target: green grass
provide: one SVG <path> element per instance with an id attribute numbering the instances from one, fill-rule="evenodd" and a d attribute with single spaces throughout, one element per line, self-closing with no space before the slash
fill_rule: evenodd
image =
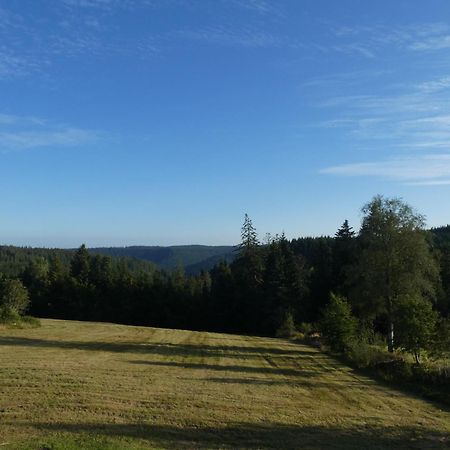
<path id="1" fill-rule="evenodd" d="M 185 448 L 201 449 L 244 448 L 366 449 L 427 448 L 448 448 L 450 444 L 450 412 L 443 407 L 379 384 L 313 348 L 276 339 L 66 321 L 42 320 L 41 328 L 23 329 L 0 328 L 0 448 L 38 450 Z"/>

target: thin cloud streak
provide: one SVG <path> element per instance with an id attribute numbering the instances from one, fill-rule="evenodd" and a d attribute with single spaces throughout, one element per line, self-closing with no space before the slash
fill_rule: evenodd
<path id="1" fill-rule="evenodd" d="M 279 6 L 274 1 L 260 0 L 222 0 L 223 4 L 226 5 L 236 6 L 243 9 L 248 11 L 252 11 L 264 16 L 266 15 L 277 16 L 283 16 L 284 14 Z"/>
<path id="2" fill-rule="evenodd" d="M 450 76 L 446 76 L 436 80 L 433 80 L 421 83 L 422 84 L 417 85 L 417 89 L 420 91 L 427 93 L 433 93 L 441 91 L 445 89 L 450 88 Z"/>
<path id="3" fill-rule="evenodd" d="M 439 186 L 450 185 L 450 179 L 445 179 L 447 180 L 431 180 L 427 181 L 415 182 L 403 183 L 403 184 L 411 186 Z"/>
<path id="4" fill-rule="evenodd" d="M 13 151 L 25 150 L 44 147 L 59 146 L 69 146 L 85 144 L 97 139 L 97 135 L 89 131 L 75 128 L 68 128 L 63 130 L 55 131 L 29 132 L 0 132 L 0 151 L 4 152 Z"/>
<path id="5" fill-rule="evenodd" d="M 284 39 L 269 33 L 248 27 L 241 29 L 220 26 L 222 27 L 210 27 L 198 30 L 182 30 L 171 33 L 171 37 L 183 40 L 203 41 L 208 44 L 217 45 L 227 45 L 240 47 L 255 48 L 278 47 L 285 43 Z"/>
<path id="6" fill-rule="evenodd" d="M 438 50 L 446 49 L 450 48 L 450 35 L 445 35 L 434 38 L 427 39 L 423 41 L 414 42 L 409 48 L 413 50 L 419 50 L 423 51 Z"/>
<path id="7" fill-rule="evenodd" d="M 102 135 L 98 132 L 60 124 L 51 124 L 48 120 L 30 116 L 19 116 L 7 114 L 0 114 L 0 152 L 3 153 L 49 147 L 61 147 L 83 145 L 99 140 Z"/>
<path id="8" fill-rule="evenodd" d="M 347 45 L 358 45 L 367 51 L 367 55 L 377 54 L 384 48 L 388 47 L 403 51 L 407 50 L 414 51 L 424 51 L 445 49 L 450 47 L 450 26 L 445 23 L 440 22 L 436 23 L 414 24 L 399 26 L 394 28 L 383 25 L 365 26 L 354 26 L 340 27 L 335 30 L 335 36 L 340 39 L 347 39 L 351 43 Z"/>
<path id="9" fill-rule="evenodd" d="M 450 177 L 450 154 L 442 155 L 431 155 L 415 157 L 406 157 L 377 162 L 367 162 L 346 164 L 329 167 L 321 170 L 320 173 L 342 176 L 353 177 L 359 177 L 366 176 L 375 177 L 397 181 L 406 181 L 424 184 L 440 184 L 445 181 Z"/>
<path id="10" fill-rule="evenodd" d="M 21 124 L 26 125 L 45 125 L 48 121 L 42 118 L 31 116 L 20 116 L 8 114 L 0 113 L 0 126 L 5 125 L 17 125 Z"/>
<path id="11" fill-rule="evenodd" d="M 287 48 L 315 54 L 322 53 L 330 54 L 335 53 L 357 58 L 376 59 L 387 47 L 405 51 L 428 50 L 437 41 L 442 47 L 450 35 L 450 26 L 442 23 L 433 23 L 392 28 L 384 26 L 327 27 L 323 32 L 333 38 L 333 43 L 326 45 L 313 38 L 301 40 L 288 33 L 270 28 L 271 18 L 286 20 L 284 14 L 277 2 L 266 0 L 223 0 L 220 4 L 225 8 L 242 9 L 249 17 L 244 25 L 220 25 L 214 20 L 202 27 L 153 33 L 114 42 L 109 34 L 114 22 L 123 10 L 133 14 L 140 14 L 144 9 L 181 8 L 192 12 L 205 8 L 205 2 L 194 0 L 61 0 L 52 4 L 52 11 L 59 26 L 51 32 L 42 33 L 33 23 L 0 7 L 0 36 L 4 43 L 0 48 L 0 79 L 18 78 L 44 70 L 59 58 L 78 58 L 82 56 L 103 57 L 120 54 L 128 56 L 146 57 L 158 54 L 187 40 L 197 41 L 215 45 L 241 47 L 245 49 L 272 48 Z M 27 39 L 12 39 L 13 31 L 19 29 Z"/>
<path id="12" fill-rule="evenodd" d="M 22 77 L 30 73 L 32 69 L 36 67 L 36 64 L 33 59 L 9 52 L 0 49 L 0 79 L 8 79 L 13 78 Z"/>
<path id="13" fill-rule="evenodd" d="M 445 151 L 450 151 L 450 77 L 440 77 L 419 83 L 396 87 L 385 87 L 385 91 L 394 91 L 400 89 L 400 93 L 390 94 L 382 93 L 378 95 L 360 93 L 356 95 L 349 94 L 332 97 L 316 102 L 316 107 L 329 112 L 332 117 L 313 125 L 329 129 L 342 129 L 346 138 L 354 143 L 363 141 L 373 147 L 383 142 L 386 148 L 416 149 L 420 148 L 425 150 L 433 148 Z"/>

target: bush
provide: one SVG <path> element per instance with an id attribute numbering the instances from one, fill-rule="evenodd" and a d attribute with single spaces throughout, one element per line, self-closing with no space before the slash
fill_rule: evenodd
<path id="1" fill-rule="evenodd" d="M 372 367 L 385 362 L 388 360 L 392 360 L 392 354 L 388 353 L 382 348 L 369 344 L 366 342 L 357 341 L 353 341 L 349 346 L 347 350 L 347 355 L 358 368 L 367 368 Z"/>
<path id="2" fill-rule="evenodd" d="M 448 358 L 450 355 L 450 318 L 440 318 L 437 324 L 435 332 L 433 338 L 432 345 L 430 351 L 430 355 L 434 358 L 440 359 L 444 358 Z"/>
<path id="3" fill-rule="evenodd" d="M 390 360 L 380 362 L 374 366 L 374 368 L 377 374 L 387 381 L 394 382 L 407 382 L 412 381 L 413 377 L 413 373 L 412 364 L 407 362 L 402 359 L 397 357 Z"/>
<path id="4" fill-rule="evenodd" d="M 432 346 L 438 315 L 432 308 L 431 303 L 418 297 L 408 297 L 402 299 L 397 305 L 395 327 L 396 329 L 395 342 L 396 347 L 413 354 L 417 363 L 419 363 L 422 349 L 430 349 Z"/>
<path id="5" fill-rule="evenodd" d="M 310 323 L 302 322 L 298 328 L 300 332 L 304 334 L 305 335 L 310 335 L 313 331 L 313 325 Z"/>
<path id="6" fill-rule="evenodd" d="M 360 320 L 358 323 L 357 332 L 358 340 L 364 343 L 370 344 L 374 344 L 379 345 L 377 344 L 385 345 L 385 341 L 386 341 L 385 337 L 375 332 L 374 325 L 372 320 Z"/>
<path id="7" fill-rule="evenodd" d="M 350 306 L 345 298 L 331 294 L 330 301 L 329 303 L 323 311 L 322 318 L 319 323 L 319 327 L 326 344 L 334 351 L 341 352 L 348 350 L 355 339 L 357 326 L 357 321 L 352 314 Z"/>
<path id="8" fill-rule="evenodd" d="M 0 323 L 19 325 L 23 322 L 21 315 L 28 308 L 29 302 L 29 298 L 27 290 L 20 280 L 16 279 L 5 279 L 0 281 Z M 38 319 L 30 319 L 32 321 Z"/>
<path id="9" fill-rule="evenodd" d="M 297 330 L 296 330 L 294 321 L 292 313 L 290 311 L 286 312 L 280 325 L 276 332 L 276 337 L 283 338 L 290 338 L 296 335 Z"/>
<path id="10" fill-rule="evenodd" d="M 0 306 L 0 323 L 9 324 L 18 324 L 21 320 L 21 318 L 19 314 L 15 311 L 8 307 L 4 306 Z"/>
<path id="11" fill-rule="evenodd" d="M 1 283 L 0 288 L 0 307 L 6 310 L 7 309 L 18 314 L 19 315 L 26 311 L 29 304 L 29 298 L 28 291 L 21 281 L 17 279 L 6 279 Z"/>
<path id="12" fill-rule="evenodd" d="M 29 327 L 36 328 L 41 326 L 41 323 L 39 319 L 31 316 L 24 316 L 20 318 L 22 326 L 23 325 L 25 325 Z"/>

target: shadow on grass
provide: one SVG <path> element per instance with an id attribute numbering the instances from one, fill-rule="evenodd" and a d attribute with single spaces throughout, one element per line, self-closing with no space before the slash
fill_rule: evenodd
<path id="1" fill-rule="evenodd" d="M 4 336 L 0 338 L 0 345 L 24 347 L 53 348 L 88 351 L 99 351 L 148 355 L 157 355 L 170 358 L 176 356 L 188 359 L 194 357 L 209 358 L 231 358 L 235 357 L 251 359 L 252 357 L 260 359 L 264 358 L 272 367 L 218 365 L 163 361 L 130 361 L 131 363 L 152 365 L 180 367 L 195 369 L 281 375 L 303 378 L 317 377 L 331 370 L 338 370 L 342 367 L 349 367 L 348 362 L 335 356 L 328 356 L 315 349 L 303 348 L 295 349 L 295 344 L 286 344 L 289 348 L 254 346 L 244 346 L 228 345 L 185 344 L 133 342 L 65 341 L 18 337 Z M 435 388 L 438 394 L 426 395 L 422 391 L 398 384 L 387 383 L 369 371 L 351 368 L 351 374 L 365 376 L 365 380 L 361 381 L 361 385 L 367 384 L 367 377 L 388 388 L 409 394 L 426 401 L 439 408 L 450 412 L 450 406 L 440 399 L 439 389 Z M 277 358 L 288 359 L 296 368 L 281 368 L 276 365 Z M 314 366 L 314 370 L 309 371 L 302 367 L 305 362 L 308 367 Z"/>
<path id="2" fill-rule="evenodd" d="M 106 436 L 110 437 L 143 439 L 165 448 L 184 448 L 207 449 L 239 448 L 256 449 L 268 448 L 279 449 L 300 449 L 305 448 L 313 450 L 326 449 L 425 449 L 439 449 L 447 448 L 450 444 L 450 434 L 427 429 L 407 428 L 401 427 L 383 428 L 363 427 L 356 429 L 346 429 L 324 426 L 300 426 L 280 424 L 263 424 L 239 423 L 224 427 L 203 427 L 187 426 L 181 427 L 166 425 L 136 424 L 113 424 L 41 423 L 35 425 L 37 429 L 53 432 L 85 433 L 94 436 Z"/>
<path id="3" fill-rule="evenodd" d="M 350 360 L 342 354 L 335 354 L 327 353 L 328 356 L 341 364 L 351 368 L 354 375 L 364 377 L 372 380 L 382 387 L 405 394 L 409 396 L 426 402 L 443 411 L 450 412 L 450 386 L 447 384 L 425 384 L 419 381 L 404 381 L 397 379 L 387 379 L 377 372 L 375 368 L 371 367 L 363 368 L 357 367 L 354 362 Z"/>
<path id="4" fill-rule="evenodd" d="M 129 363 L 142 365 L 146 365 L 164 367 L 173 367 L 189 369 L 195 369 L 215 371 L 235 372 L 240 373 L 254 373 L 300 377 L 316 377 L 319 373 L 316 371 L 311 371 L 296 369 L 288 369 L 276 367 L 259 366 L 223 365 L 203 363 L 178 362 L 172 361 L 154 361 L 132 360 Z"/>
<path id="5" fill-rule="evenodd" d="M 161 343 L 152 343 L 144 342 L 140 343 L 130 342 L 123 342 L 79 341 L 49 340 L 33 338 L 15 337 L 0 337 L 0 345 L 33 347 L 56 348 L 95 351 L 101 351 L 125 353 L 143 353 L 167 355 L 183 355 L 221 357 L 251 355 L 260 356 L 261 354 L 268 355 L 293 356 L 320 356 L 319 352 L 307 349 L 289 349 L 265 347 L 248 346 L 250 347 L 219 345 L 215 346 L 203 344 L 183 344 Z"/>
<path id="6" fill-rule="evenodd" d="M 279 379 L 257 378 L 222 377 L 210 377 L 202 380 L 219 384 L 237 384 L 259 386 L 286 386 L 298 388 L 328 388 L 332 389 L 351 388 L 361 388 L 362 386 L 360 382 L 354 381 L 341 382 L 338 384 L 330 382 L 324 382 L 316 379 L 309 381 L 302 378 L 297 380 L 291 378 L 289 379 Z M 372 385 L 376 385 L 376 381 L 369 381 Z"/>

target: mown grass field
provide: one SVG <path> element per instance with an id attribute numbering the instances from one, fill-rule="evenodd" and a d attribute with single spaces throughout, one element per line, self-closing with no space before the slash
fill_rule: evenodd
<path id="1" fill-rule="evenodd" d="M 310 347 L 274 339 L 67 321 L 43 320 L 41 329 L 0 329 L 0 449 L 83 449 L 210 448 L 345 449 L 450 448 L 450 412 L 443 407 L 381 385 Z"/>

